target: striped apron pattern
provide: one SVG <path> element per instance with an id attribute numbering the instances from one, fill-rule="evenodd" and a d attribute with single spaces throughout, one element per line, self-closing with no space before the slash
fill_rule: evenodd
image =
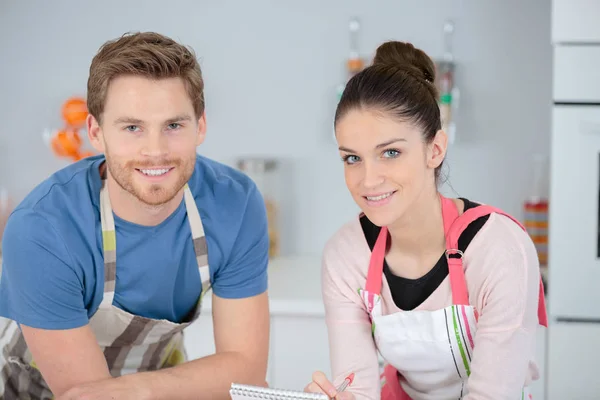
<path id="1" fill-rule="evenodd" d="M 371 256 L 365 289 L 358 289 L 359 294 L 369 312 L 372 325 L 373 337 L 379 352 L 385 361 L 381 375 L 381 400 L 424 400 L 446 398 L 461 398 L 466 395 L 466 384 L 471 372 L 470 366 L 475 346 L 474 340 L 477 329 L 478 312 L 469 304 L 467 287 L 462 262 L 463 253 L 458 249 L 458 237 L 467 225 L 482 215 L 489 214 L 493 208 L 483 205 L 467 211 L 459 218 L 455 204 L 449 199 L 441 197 L 447 246 L 446 255 L 449 267 L 449 278 L 452 295 L 452 305 L 434 311 L 403 311 L 385 315 L 382 310 L 381 295 L 382 277 L 388 234 L 387 227 L 382 227 Z M 540 306 L 538 313 L 541 325 L 547 326 L 543 288 L 540 280 Z M 531 399 L 529 388 L 524 387 L 518 399 Z"/>
<path id="2" fill-rule="evenodd" d="M 152 319 L 131 314 L 113 305 L 117 277 L 116 238 L 114 219 L 105 179 L 100 194 L 101 221 L 104 262 L 104 285 L 103 298 L 98 310 L 90 319 L 89 323 L 105 356 L 111 375 L 115 377 L 131 373 L 156 370 L 173 366 L 184 362 L 188 359 L 183 344 L 183 330 L 199 317 L 203 297 L 211 287 L 207 245 L 204 230 L 198 209 L 188 185 L 184 187 L 184 199 L 202 286 L 201 293 L 195 306 L 182 323 Z M 0 346 L 2 353 L 0 360 L 0 398 L 5 400 L 26 399 L 53 399 L 52 394 L 36 366 L 18 326 L 15 322 L 2 319 L 0 323 Z"/>

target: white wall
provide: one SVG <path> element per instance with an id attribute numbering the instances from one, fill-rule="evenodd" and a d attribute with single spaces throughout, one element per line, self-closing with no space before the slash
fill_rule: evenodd
<path id="1" fill-rule="evenodd" d="M 360 45 L 368 57 L 382 40 L 395 39 L 411 41 L 435 57 L 443 54 L 442 27 L 445 18 L 454 18 L 456 25 L 454 48 L 459 67 L 457 79 L 462 91 L 459 130 L 448 160 L 451 185 L 459 195 L 494 204 L 520 217 L 521 204 L 527 194 L 532 169 L 530 159 L 532 152 L 548 153 L 551 92 L 550 1 L 539 0 L 517 1 L 440 0 L 436 1 L 384 0 L 369 2 L 356 0 L 252 1 L 172 1 L 168 7 L 166 1 L 85 1 L 0 0 L 0 185 L 7 186 L 17 200 L 65 162 L 54 157 L 41 139 L 42 130 L 60 126 L 60 104 L 70 95 L 84 95 L 89 64 L 100 44 L 129 30 L 156 30 L 194 47 L 205 73 L 209 133 L 199 152 L 228 163 L 242 153 L 285 157 L 290 175 L 283 206 L 284 253 L 318 253 L 327 238 L 357 211 L 343 183 L 342 166 L 331 138 L 336 86 L 344 79 L 343 68 L 348 46 L 347 21 L 351 15 L 359 15 L 363 28 Z"/>

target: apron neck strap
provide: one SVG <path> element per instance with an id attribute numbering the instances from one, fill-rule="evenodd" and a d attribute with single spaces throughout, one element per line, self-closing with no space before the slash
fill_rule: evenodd
<path id="1" fill-rule="evenodd" d="M 456 304 L 468 304 L 468 293 L 465 282 L 462 258 L 462 252 L 457 251 L 460 258 L 451 255 L 448 249 L 458 249 L 458 239 L 460 235 L 467 227 L 470 223 L 481 217 L 494 213 L 508 217 L 526 232 L 526 228 L 515 218 L 501 210 L 495 207 L 486 205 L 480 205 L 464 212 L 455 222 L 451 227 L 446 236 L 447 249 L 446 252 L 448 259 L 451 281 L 454 277 L 455 281 L 452 285 L 453 291 L 453 302 Z M 543 282 L 540 276 L 538 299 L 538 318 L 540 325 L 547 327 L 548 323 Z"/>
<path id="2" fill-rule="evenodd" d="M 370 293 L 379 295 L 381 291 L 383 275 L 383 266 L 387 249 L 388 236 L 388 229 L 384 226 L 380 231 L 371 255 L 365 290 Z M 448 258 L 449 270 L 451 281 L 453 297 L 453 303 L 458 304 L 468 303 L 468 298 L 462 268 L 462 263 L 460 258 L 453 258 L 449 257 L 450 253 L 448 249 L 453 249 L 447 247 L 446 254 Z M 446 238 L 454 222 L 458 217 L 458 210 L 455 204 L 452 200 L 440 195 L 444 229 Z"/>
<path id="3" fill-rule="evenodd" d="M 459 216 L 458 208 L 457 208 L 455 203 L 452 200 L 445 197 L 440 194 L 441 207 L 443 220 L 444 233 L 447 238 L 450 228 L 454 222 Z"/>
<path id="4" fill-rule="evenodd" d="M 102 241 L 104 260 L 104 293 L 110 293 L 115 291 L 116 281 L 116 231 L 114 217 L 108 190 L 106 176 L 106 168 L 101 170 L 102 184 L 100 194 L 100 214 L 102 234 Z M 195 201 L 187 182 L 184 187 L 184 199 L 196 258 L 200 272 L 202 283 L 202 295 L 210 289 L 211 285 L 208 261 L 208 252 L 205 234 L 199 211 L 196 205 Z"/>
<path id="5" fill-rule="evenodd" d="M 456 222 L 461 220 L 462 216 L 459 217 L 458 209 L 453 200 L 444 197 L 440 195 L 446 244 L 445 254 L 447 261 L 452 294 L 453 305 L 469 305 L 468 291 L 464 274 L 463 263 L 463 253 L 458 247 L 458 239 L 464 228 L 459 231 L 456 230 Z"/>
<path id="6" fill-rule="evenodd" d="M 458 240 L 461 234 L 470 223 L 483 216 L 493 213 L 504 215 L 510 218 L 524 230 L 526 229 L 518 220 L 499 209 L 486 205 L 482 205 L 469 209 L 459 216 L 458 209 L 453 201 L 440 195 L 446 244 L 445 254 L 447 258 L 452 295 L 453 305 L 469 305 L 468 293 L 463 266 L 463 252 L 458 249 Z M 383 266 L 387 249 L 388 229 L 384 225 L 381 229 L 372 252 L 367 276 L 366 291 L 372 295 L 381 293 Z M 539 323 L 547 327 L 548 323 L 543 284 L 540 276 L 538 314 Z"/>
<path id="7" fill-rule="evenodd" d="M 380 231 L 371 255 L 365 290 L 373 294 L 380 294 L 382 285 L 383 266 L 387 249 L 388 236 L 388 228 L 384 226 Z M 447 234 L 451 226 L 458 216 L 458 209 L 453 201 L 440 195 L 444 229 L 445 234 Z M 462 285 L 459 289 L 466 288 L 466 285 Z"/>
<path id="8" fill-rule="evenodd" d="M 108 191 L 106 179 L 102 179 L 102 185 L 100 193 L 100 211 L 102 235 L 102 241 L 104 261 L 104 293 L 114 292 L 116 283 L 116 234 L 114 218 Z"/>
<path id="9" fill-rule="evenodd" d="M 371 254 L 365 290 L 371 294 L 375 294 L 380 295 L 382 283 L 383 267 L 387 248 L 388 227 L 383 226 L 380 231 L 377 239 Z"/>

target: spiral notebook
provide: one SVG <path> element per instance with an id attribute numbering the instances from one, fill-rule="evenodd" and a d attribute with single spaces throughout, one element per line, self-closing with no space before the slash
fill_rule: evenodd
<path id="1" fill-rule="evenodd" d="M 287 390 L 272 388 L 266 388 L 257 386 L 238 384 L 231 384 L 230 393 L 232 400 L 254 400 L 258 399 L 273 400 L 328 400 L 330 399 L 326 394 L 312 393 L 308 393 L 297 391 Z"/>

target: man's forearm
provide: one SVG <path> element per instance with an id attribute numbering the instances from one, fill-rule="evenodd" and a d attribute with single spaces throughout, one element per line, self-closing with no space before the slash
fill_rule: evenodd
<path id="1" fill-rule="evenodd" d="M 150 391 L 152 399 L 160 400 L 165 399 L 229 399 L 229 389 L 232 382 L 265 386 L 266 366 L 266 360 L 252 360 L 240 353 L 232 352 L 224 352 L 183 363 L 175 367 L 157 371 L 126 375 L 119 379 L 129 380 L 131 384 L 144 386 Z"/>

